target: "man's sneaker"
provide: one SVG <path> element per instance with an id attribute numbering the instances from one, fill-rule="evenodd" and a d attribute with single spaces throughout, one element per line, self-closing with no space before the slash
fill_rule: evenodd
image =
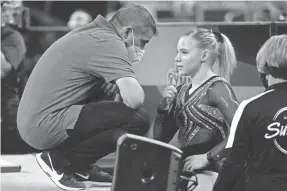
<path id="1" fill-rule="evenodd" d="M 73 173 L 65 171 L 57 166 L 56 162 L 56 154 L 51 152 L 45 151 L 44 152 L 37 154 L 36 153 L 36 158 L 37 162 L 42 169 L 55 184 L 60 188 L 66 190 L 84 190 L 86 185 L 82 182 L 77 181 L 74 177 Z"/>
<path id="2" fill-rule="evenodd" d="M 111 186 L 112 184 L 113 177 L 108 173 L 103 171 L 101 168 L 96 165 L 94 165 L 89 172 L 75 172 L 75 176 L 77 180 L 84 181 L 91 181 L 95 183 L 96 185 L 101 186 Z"/>

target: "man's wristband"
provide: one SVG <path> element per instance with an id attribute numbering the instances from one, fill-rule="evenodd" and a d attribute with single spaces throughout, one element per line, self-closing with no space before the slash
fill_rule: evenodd
<path id="1" fill-rule="evenodd" d="M 214 160 L 211 155 L 211 152 L 208 152 L 207 155 L 207 160 L 211 163 L 215 162 L 214 161 Z"/>
<path id="2" fill-rule="evenodd" d="M 207 159 L 210 163 L 218 161 L 222 159 L 223 157 L 224 159 L 224 153 L 225 155 L 224 151 L 223 153 L 216 154 L 215 156 L 212 156 L 212 152 L 211 151 L 207 153 Z"/>

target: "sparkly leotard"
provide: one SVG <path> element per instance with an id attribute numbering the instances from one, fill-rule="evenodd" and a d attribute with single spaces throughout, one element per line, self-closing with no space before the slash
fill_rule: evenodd
<path id="1" fill-rule="evenodd" d="M 202 154 L 210 151 L 224 140 L 226 140 L 228 133 L 229 126 L 226 121 L 221 111 L 216 107 L 209 105 L 206 94 L 211 85 L 218 82 L 223 83 L 227 83 L 224 79 L 218 76 L 213 76 L 207 80 L 190 94 L 189 91 L 192 87 L 191 83 L 182 85 L 178 89 L 178 93 L 172 107 L 169 111 L 158 111 L 154 124 L 154 138 L 168 143 L 178 129 L 178 140 L 182 149 L 192 146 L 193 154 Z M 218 153 L 215 153 L 216 156 Z"/>
<path id="2" fill-rule="evenodd" d="M 218 108 L 212 107 L 208 105 L 201 104 L 201 100 L 205 95 L 207 90 L 213 82 L 223 79 L 219 77 L 216 77 L 209 80 L 202 85 L 198 88 L 189 96 L 189 89 L 191 88 L 191 84 L 184 84 L 180 90 L 178 94 L 176 99 L 175 114 L 176 125 L 178 126 L 179 130 L 179 135 L 178 139 L 182 147 L 192 144 L 192 141 L 195 136 L 200 136 L 200 129 L 203 128 L 210 131 L 214 134 L 214 132 L 218 138 L 226 139 L 227 131 L 225 123 L 224 117 Z"/>

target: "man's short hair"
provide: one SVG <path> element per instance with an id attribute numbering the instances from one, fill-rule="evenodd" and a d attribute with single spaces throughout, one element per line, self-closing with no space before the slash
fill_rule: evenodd
<path id="1" fill-rule="evenodd" d="M 153 31 L 154 35 L 156 35 L 158 34 L 158 30 L 154 19 L 147 9 L 140 5 L 135 5 L 131 4 L 133 5 L 128 5 L 120 9 L 115 13 L 111 19 L 111 22 L 117 22 L 122 26 L 131 26 L 135 28 L 145 27 L 146 28 L 151 27 Z"/>

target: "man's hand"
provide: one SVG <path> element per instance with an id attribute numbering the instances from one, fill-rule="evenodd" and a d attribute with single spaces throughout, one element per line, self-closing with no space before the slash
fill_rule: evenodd
<path id="1" fill-rule="evenodd" d="M 102 90 L 107 96 L 111 97 L 115 97 L 114 96 L 119 93 L 119 90 L 116 84 L 109 82 L 110 83 L 106 83 L 102 86 Z"/>
<path id="2" fill-rule="evenodd" d="M 207 158 L 207 154 L 202 154 L 200 155 L 194 155 L 187 157 L 184 161 L 184 170 L 193 171 L 198 170 L 202 170 L 208 167 L 210 163 L 209 162 Z"/>
<path id="3" fill-rule="evenodd" d="M 123 100 L 120 94 L 121 93 L 117 93 L 115 96 L 115 97 L 114 101 L 117 102 L 123 102 Z"/>

